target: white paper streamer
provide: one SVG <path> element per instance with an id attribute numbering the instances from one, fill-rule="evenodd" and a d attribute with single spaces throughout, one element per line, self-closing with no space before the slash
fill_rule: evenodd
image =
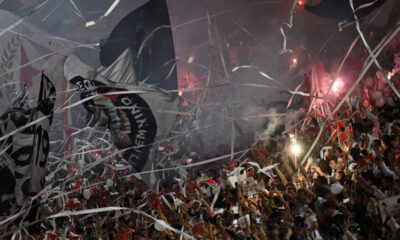
<path id="1" fill-rule="evenodd" d="M 272 169 L 278 166 L 280 163 L 276 163 L 271 165 L 270 165 L 259 170 L 259 172 L 264 173 L 266 175 L 271 177 L 272 175 L 273 177 L 273 174 L 268 172 L 267 171 Z"/>
<path id="2" fill-rule="evenodd" d="M 283 47 L 279 52 L 279 54 L 291 53 L 294 52 L 290 49 L 287 49 L 287 41 L 285 33 L 283 29 L 283 26 L 282 28 L 281 26 L 280 31 L 283 37 Z"/>
<path id="3" fill-rule="evenodd" d="M 104 18 L 110 15 L 118 5 L 120 2 L 120 0 L 114 0 L 113 4 L 109 7 L 109 8 L 98 20 L 94 21 L 87 22 L 85 25 L 85 27 L 89 27 L 98 24 L 96 23 L 100 21 Z"/>
<path id="4" fill-rule="evenodd" d="M 75 14 L 81 18 L 84 18 L 82 13 L 75 3 L 74 0 L 69 0 L 69 1 L 73 8 Z"/>
<path id="5" fill-rule="evenodd" d="M 293 24 L 293 17 L 294 11 L 297 5 L 298 1 L 299 0 L 294 0 L 292 6 L 290 13 L 290 16 L 289 23 L 283 23 L 286 25 L 290 28 L 292 28 Z"/>
<path id="6" fill-rule="evenodd" d="M 117 6 L 120 2 L 120 0 L 115 0 L 113 3 L 106 12 L 103 16 L 104 17 L 106 17 L 110 15 L 111 13 Z"/>
<path id="7" fill-rule="evenodd" d="M 235 72 L 240 69 L 254 69 L 262 76 L 282 86 L 284 85 L 280 82 L 274 79 L 264 72 L 262 71 L 258 68 L 253 66 L 247 65 L 241 65 L 243 66 L 238 66 L 232 69 L 232 72 Z"/>
<path id="8" fill-rule="evenodd" d="M 309 93 L 305 93 L 301 91 L 294 91 L 288 90 L 291 94 L 295 95 L 299 95 L 309 97 L 312 95 Z"/>
<path id="9" fill-rule="evenodd" d="M 164 195 L 161 195 L 161 197 L 164 202 L 168 207 L 171 211 L 172 210 L 172 206 L 171 205 L 165 197 Z"/>
<path id="10" fill-rule="evenodd" d="M 180 230 L 174 228 L 170 226 L 170 225 L 160 221 L 147 213 L 137 209 L 132 208 L 116 207 L 107 207 L 103 208 L 92 209 L 76 211 L 70 212 L 72 211 L 66 211 L 47 217 L 49 219 L 54 219 L 60 217 L 80 216 L 81 215 L 99 213 L 103 212 L 118 211 L 124 210 L 132 212 L 146 217 L 149 218 L 168 229 L 189 239 L 195 240 L 196 239 L 192 236 Z"/>

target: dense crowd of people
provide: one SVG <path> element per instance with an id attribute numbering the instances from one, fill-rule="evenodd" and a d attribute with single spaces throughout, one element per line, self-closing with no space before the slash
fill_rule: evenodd
<path id="1" fill-rule="evenodd" d="M 81 181 L 75 180 L 70 184 L 71 190 L 75 190 L 64 203 L 55 200 L 48 203 L 48 215 L 64 210 L 74 211 L 114 206 L 138 209 L 152 215 L 158 222 L 130 210 L 123 210 L 70 217 L 64 217 L 42 224 L 42 236 L 47 235 L 49 239 L 65 236 L 72 239 L 180 239 L 180 234 L 165 227 L 164 223 L 177 230 L 185 232 L 197 239 L 398 239 L 400 235 L 399 215 L 400 187 L 398 175 L 400 167 L 400 122 L 399 99 L 393 97 L 395 106 L 386 105 L 380 108 L 374 107 L 373 112 L 377 116 L 376 120 L 362 117 L 363 107 L 352 118 L 346 119 L 345 128 L 353 130 L 337 129 L 336 138 L 332 136 L 332 131 L 327 131 L 319 142 L 328 142 L 312 155 L 304 165 L 294 157 L 290 148 L 292 144 L 289 136 L 277 135 L 268 140 L 257 143 L 242 161 L 233 160 L 228 164 L 215 167 L 188 168 L 185 179 L 174 178 L 162 179 L 154 189 L 150 189 L 139 175 L 124 177 L 129 174 L 129 170 L 116 168 L 105 164 L 97 168 L 87 181 L 93 183 L 106 181 L 104 185 L 90 188 L 81 187 Z M 316 129 L 310 128 L 306 131 L 297 133 L 297 141 L 307 145 L 315 138 Z M 263 168 L 271 165 L 271 170 Z M 191 164 L 186 159 L 185 164 Z"/>

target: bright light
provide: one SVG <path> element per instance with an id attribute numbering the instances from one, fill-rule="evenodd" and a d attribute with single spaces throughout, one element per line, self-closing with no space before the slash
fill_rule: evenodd
<path id="1" fill-rule="evenodd" d="M 293 144 L 291 148 L 293 154 L 298 155 L 301 153 L 301 149 L 300 145 L 296 144 Z"/>
<path id="2" fill-rule="evenodd" d="M 183 91 L 179 91 L 178 94 L 180 96 L 184 95 L 183 94 Z"/>
<path id="3" fill-rule="evenodd" d="M 395 70 L 392 71 L 394 72 L 389 72 L 387 75 L 387 76 L 390 81 L 393 76 L 394 74 L 395 76 Z"/>
<path id="4" fill-rule="evenodd" d="M 341 91 L 344 85 L 343 80 L 341 78 L 337 78 L 333 84 L 332 88 L 333 92 L 335 92 L 336 93 Z"/>
<path id="5" fill-rule="evenodd" d="M 190 64 L 193 63 L 194 59 L 194 57 L 192 54 L 188 59 L 187 61 L 189 65 Z"/>
<path id="6" fill-rule="evenodd" d="M 299 0 L 298 3 L 298 5 L 303 6 L 309 1 L 307 0 Z"/>
<path id="7" fill-rule="evenodd" d="M 291 61 L 289 68 L 292 70 L 296 68 L 298 64 L 298 62 L 297 58 L 292 58 Z"/>

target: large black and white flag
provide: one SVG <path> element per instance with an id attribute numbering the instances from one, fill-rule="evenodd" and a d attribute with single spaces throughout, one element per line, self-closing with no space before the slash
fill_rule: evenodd
<path id="1" fill-rule="evenodd" d="M 170 93 L 151 85 L 135 82 L 133 76 L 134 74 L 133 65 L 127 63 L 132 60 L 129 56 L 129 50 L 125 50 L 122 54 L 110 67 L 102 71 L 97 71 L 84 63 L 77 57 L 73 55 L 68 56 L 64 64 L 64 76 L 68 80 L 80 91 L 81 99 L 86 99 L 83 104 L 86 109 L 95 115 L 100 122 L 106 122 L 111 134 L 111 138 L 118 149 L 127 149 L 123 154 L 124 158 L 131 163 L 138 172 L 143 168 L 147 161 L 153 144 L 156 140 L 160 140 L 167 137 L 175 121 L 177 113 L 181 104 L 181 100 L 177 94 Z M 129 81 L 129 84 L 122 84 Z"/>
<path id="2" fill-rule="evenodd" d="M 24 199 L 25 193 L 29 194 L 29 184 L 23 184 L 25 180 L 30 180 L 26 173 L 29 171 L 32 151 L 33 139 L 33 127 L 29 127 L 15 133 L 16 130 L 24 127 L 31 122 L 34 109 L 29 106 L 28 93 L 26 89 L 24 89 L 14 97 L 9 108 L 4 112 L 0 118 L 0 182 L 5 183 L 0 185 L 0 216 L 5 216 L 16 207 L 16 203 L 21 205 Z"/>
<path id="3" fill-rule="evenodd" d="M 26 89 L 20 92 L 12 101 L 12 105 L 0 118 L 0 181 L 6 184 L 0 185 L 0 216 L 4 216 L 15 207 L 15 203 L 18 205 L 22 205 L 26 197 L 39 192 L 42 188 L 45 175 L 46 162 L 49 151 L 49 131 L 53 114 L 53 110 L 56 94 L 54 86 L 50 80 L 44 75 L 42 75 L 38 104 L 34 107 L 29 106 L 28 93 Z"/>

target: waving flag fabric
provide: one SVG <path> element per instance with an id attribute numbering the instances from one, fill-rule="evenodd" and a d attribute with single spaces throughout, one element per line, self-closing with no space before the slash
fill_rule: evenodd
<path id="1" fill-rule="evenodd" d="M 171 31 L 169 15 L 166 0 L 151 0 L 132 12 L 120 21 L 113 30 L 107 40 L 102 43 L 100 51 L 100 59 L 101 63 L 104 67 L 108 67 L 117 60 L 118 57 L 128 48 L 132 49 L 132 53 L 137 81 L 160 87 L 168 90 L 177 89 L 177 76 L 175 64 L 175 54 L 172 31 Z"/>
<path id="2" fill-rule="evenodd" d="M 120 84 L 115 84 L 115 77 L 113 82 L 108 80 L 103 75 L 81 61 L 75 55 L 70 55 L 66 60 L 64 66 L 64 72 L 65 78 L 75 85 L 80 92 L 81 99 L 94 98 L 83 103 L 85 108 L 90 112 L 99 117 L 98 112 L 103 111 L 108 114 L 109 120 L 108 128 L 112 131 L 118 130 L 118 132 L 128 135 L 132 145 L 118 148 L 122 149 L 128 148 L 123 155 L 126 160 L 130 162 L 135 169 L 139 171 L 143 168 L 147 160 L 154 141 L 162 139 L 167 137 L 175 121 L 176 115 L 181 103 L 180 99 L 178 95 L 169 93 L 157 87 L 142 83 L 134 85 Z M 131 76 L 130 74 L 121 74 L 118 83 L 125 82 L 123 78 Z M 112 63 L 117 68 L 124 64 Z M 120 56 L 117 61 L 125 61 Z M 111 70 L 109 72 L 118 72 L 117 69 Z M 128 70 L 124 72 L 132 72 Z"/>
<path id="3" fill-rule="evenodd" d="M 53 83 L 42 73 L 41 85 L 38 102 L 36 108 L 30 108 L 28 104 L 28 99 L 24 89 L 13 101 L 13 106 L 0 117 L 0 138 L 4 136 L 41 118 L 42 120 L 31 126 L 17 132 L 1 141 L 0 142 L 0 172 L 5 173 L 0 176 L 1 180 L 8 183 L 0 186 L 0 215 L 3 215 L 10 211 L 15 204 L 21 205 L 27 196 L 38 193 L 43 188 L 47 158 L 49 151 L 49 131 L 52 120 L 54 104 L 56 93 Z"/>

